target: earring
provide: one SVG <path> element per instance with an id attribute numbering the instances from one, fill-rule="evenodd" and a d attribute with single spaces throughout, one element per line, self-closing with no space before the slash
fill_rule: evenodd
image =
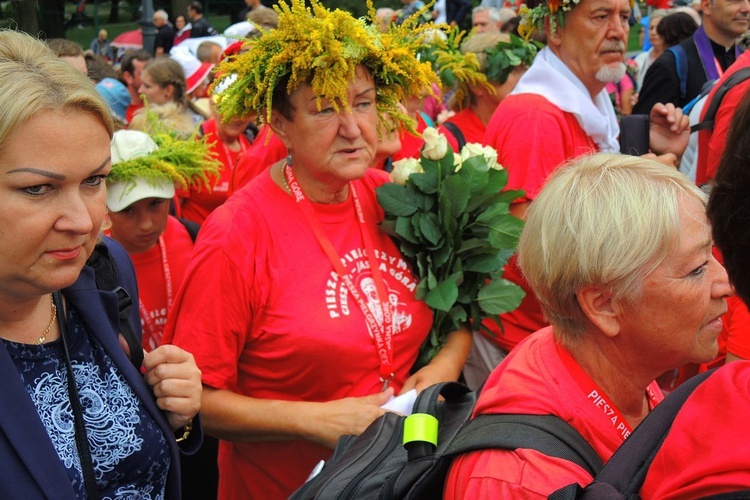
<path id="1" fill-rule="evenodd" d="M 286 157 L 286 164 L 291 167 L 292 165 L 293 167 L 293 159 L 291 150 L 288 150 L 288 153 Z"/>

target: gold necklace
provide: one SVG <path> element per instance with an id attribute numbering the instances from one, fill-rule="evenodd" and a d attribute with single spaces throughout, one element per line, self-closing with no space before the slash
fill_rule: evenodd
<path id="1" fill-rule="evenodd" d="M 282 172 L 281 172 L 283 184 L 286 191 L 291 194 L 291 189 L 287 180 L 286 171 L 287 167 L 288 169 L 288 164 L 285 162 L 282 167 Z"/>
<path id="2" fill-rule="evenodd" d="M 41 345 L 46 339 L 46 337 L 50 331 L 57 317 L 57 308 L 55 304 L 53 296 L 51 295 L 52 299 L 51 303 L 51 307 L 52 313 L 50 322 L 47 327 L 37 341 L 37 345 Z"/>

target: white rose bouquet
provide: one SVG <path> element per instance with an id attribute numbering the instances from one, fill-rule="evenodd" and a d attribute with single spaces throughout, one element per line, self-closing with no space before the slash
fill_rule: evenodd
<path id="1" fill-rule="evenodd" d="M 420 160 L 406 159 L 393 163 L 392 182 L 377 189 L 378 200 L 385 212 L 384 230 L 398 238 L 402 253 L 411 260 L 421 280 L 416 295 L 434 311 L 433 326 L 416 365 L 423 366 L 440 350 L 450 333 L 469 321 L 475 330 L 480 329 L 483 318 L 490 317 L 499 322 L 498 315 L 517 308 L 525 294 L 520 287 L 502 278 L 503 268 L 514 251 L 524 223 L 509 213 L 510 202 L 522 195 L 523 191 L 503 191 L 509 175 L 497 162 L 497 153 L 494 149 L 477 144 L 467 144 L 458 155 L 454 155 L 445 138 L 431 127 L 422 133 L 425 141 Z"/>

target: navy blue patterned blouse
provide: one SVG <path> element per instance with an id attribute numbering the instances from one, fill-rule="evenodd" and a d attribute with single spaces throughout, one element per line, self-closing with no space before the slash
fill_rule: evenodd
<path id="1" fill-rule="evenodd" d="M 169 448 L 164 436 L 103 349 L 87 331 L 81 317 L 71 308 L 68 323 L 70 353 L 80 401 L 84 411 L 84 420 L 101 499 L 163 499 L 170 462 Z M 66 365 L 62 339 L 53 342 L 39 346 L 3 341 L 33 402 L 62 463 L 66 468 L 72 484 L 79 498 L 86 498 L 74 433 L 74 419 L 68 393 Z"/>

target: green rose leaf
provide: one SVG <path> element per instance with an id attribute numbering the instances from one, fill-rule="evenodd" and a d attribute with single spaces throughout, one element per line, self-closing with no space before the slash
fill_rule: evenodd
<path id="1" fill-rule="evenodd" d="M 418 208 L 422 212 L 427 212 L 431 210 L 434 205 L 435 201 L 435 197 L 419 192 L 413 192 Z"/>
<path id="2" fill-rule="evenodd" d="M 432 265 L 436 268 L 440 268 L 447 263 L 450 257 L 451 253 L 451 246 L 446 243 L 441 246 L 435 250 L 431 254 L 431 261 Z"/>
<path id="3" fill-rule="evenodd" d="M 429 291 L 426 297 L 425 301 L 429 307 L 445 312 L 449 311 L 455 303 L 458 296 L 458 288 L 455 282 L 451 280 L 447 280 L 442 282 L 436 287 Z"/>
<path id="4" fill-rule="evenodd" d="M 418 202 L 413 192 L 406 187 L 392 183 L 386 183 L 379 187 L 376 192 L 378 201 L 381 206 L 388 213 L 398 216 L 409 216 L 418 210 Z"/>
<path id="5" fill-rule="evenodd" d="M 480 308 L 486 313 L 499 315 L 513 310 L 519 306 L 525 295 L 524 291 L 517 285 L 505 279 L 498 279 L 487 284 L 480 289 L 477 298 Z"/>
<path id="6" fill-rule="evenodd" d="M 496 256 L 490 255 L 482 255 L 469 258 L 464 261 L 464 270 L 469 272 L 490 273 L 502 268 L 504 264 L 503 260 L 502 260 Z"/>
<path id="7" fill-rule="evenodd" d="M 442 238 L 438 217 L 435 213 L 429 212 L 424 214 L 419 220 L 419 228 L 423 238 L 425 239 L 433 245 L 439 244 Z"/>
<path id="8" fill-rule="evenodd" d="M 398 217 L 395 222 L 394 230 L 396 234 L 405 240 L 418 245 L 419 241 L 414 233 L 414 229 L 409 218 L 405 217 Z"/>
<path id="9" fill-rule="evenodd" d="M 469 185 L 465 182 L 461 176 L 451 175 L 443 182 L 442 187 L 443 195 L 449 199 L 451 203 L 451 214 L 455 219 L 465 210 L 471 195 L 470 189 Z"/>
<path id="10" fill-rule="evenodd" d="M 429 194 L 433 194 L 437 193 L 438 186 L 437 179 L 437 174 L 434 170 L 430 172 L 413 174 L 408 178 L 422 193 Z"/>
<path id="11" fill-rule="evenodd" d="M 503 216 L 505 217 L 497 217 L 489 227 L 490 229 L 489 235 L 490 243 L 496 247 L 515 247 L 517 243 L 523 228 L 523 221 L 514 217 Z"/>
<path id="12" fill-rule="evenodd" d="M 501 170 L 492 170 L 489 172 L 489 176 L 484 192 L 487 193 L 500 193 L 503 188 L 507 185 L 508 177 L 508 172 L 505 168 Z"/>
<path id="13" fill-rule="evenodd" d="M 462 168 L 459 173 L 469 187 L 472 194 L 483 192 L 488 180 L 489 175 L 489 171 L 480 171 L 474 168 Z"/>
<path id="14" fill-rule="evenodd" d="M 463 159 L 461 171 L 468 169 L 475 170 L 479 172 L 489 172 L 490 170 L 489 166 L 483 156 L 473 156 L 469 158 L 464 160 Z"/>
<path id="15" fill-rule="evenodd" d="M 521 198 L 525 196 L 525 190 L 507 190 L 500 193 L 499 200 L 505 202 L 509 204 L 515 200 Z"/>

